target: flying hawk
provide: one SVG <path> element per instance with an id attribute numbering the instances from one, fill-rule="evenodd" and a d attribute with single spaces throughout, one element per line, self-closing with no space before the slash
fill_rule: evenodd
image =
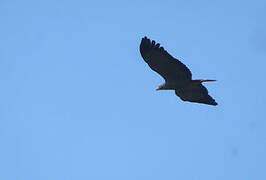
<path id="1" fill-rule="evenodd" d="M 180 97 L 183 101 L 187 101 L 206 104 L 213 105 L 217 105 L 214 99 L 209 95 L 207 90 L 202 84 L 202 82 L 216 81 L 217 80 L 202 79 L 196 80 L 192 80 L 192 75 L 189 69 L 181 62 L 177 59 L 171 56 L 164 48 L 160 46 L 160 44 L 155 42 L 154 40 L 152 41 L 145 36 L 141 41 L 140 48 L 140 52 L 143 59 L 148 64 L 150 68 L 161 75 L 165 79 L 165 83 L 161 84 L 156 90 L 175 90 L 175 94 Z"/>

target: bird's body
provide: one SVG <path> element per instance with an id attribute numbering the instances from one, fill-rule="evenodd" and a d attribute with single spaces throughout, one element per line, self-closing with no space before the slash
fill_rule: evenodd
<path id="1" fill-rule="evenodd" d="M 192 75 L 189 69 L 181 62 L 177 59 L 173 57 L 162 47 L 157 42 L 157 44 L 146 37 L 143 37 L 140 46 L 140 51 L 141 55 L 150 68 L 161 75 L 165 79 L 165 83 L 164 83 L 157 88 L 157 90 L 175 90 L 175 94 L 180 97 L 183 101 L 187 101 L 207 104 L 212 105 L 218 105 L 212 97 L 208 95 L 207 89 L 201 84 L 203 82 L 214 81 L 216 80 L 192 80 Z"/>

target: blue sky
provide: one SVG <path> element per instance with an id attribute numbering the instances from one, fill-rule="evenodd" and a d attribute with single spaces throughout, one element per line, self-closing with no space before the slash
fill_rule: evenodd
<path id="1" fill-rule="evenodd" d="M 109 179 L 120 180 L 159 180 L 163 179 L 174 180 L 178 179 L 187 180 L 266 180 L 266 127 L 265 94 L 266 38 L 265 11 L 266 1 L 183 1 L 156 0 L 150 1 L 124 1 L 120 0 L 106 1 L 66 1 L 56 0 L 36 1 L 0 0 L 0 142 L 0 180 L 70 180 L 83 179 L 104 180 Z M 189 67 L 195 79 L 204 78 L 217 79 L 217 82 L 205 84 L 219 105 L 215 107 L 206 105 L 183 102 L 170 91 L 155 91 L 156 87 L 163 82 L 162 78 L 150 69 L 142 59 L 139 52 L 139 44 L 143 35 L 156 40 L 170 53 Z"/>

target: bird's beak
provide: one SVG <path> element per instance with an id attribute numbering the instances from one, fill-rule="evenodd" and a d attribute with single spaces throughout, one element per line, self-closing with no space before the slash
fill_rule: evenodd
<path id="1" fill-rule="evenodd" d="M 156 90 L 160 90 L 160 87 L 157 87 Z"/>

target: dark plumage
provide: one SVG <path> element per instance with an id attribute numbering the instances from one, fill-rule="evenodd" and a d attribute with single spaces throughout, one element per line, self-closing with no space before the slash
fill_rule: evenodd
<path id="1" fill-rule="evenodd" d="M 202 80 L 204 79 L 196 80 L 192 80 L 192 75 L 189 69 L 181 62 L 177 59 L 173 57 L 162 47 L 161 47 L 159 43 L 155 43 L 155 41 L 152 41 L 146 37 L 143 37 L 140 46 L 140 52 L 142 57 L 152 70 L 158 73 L 165 79 L 165 83 L 159 86 L 156 90 L 175 90 L 175 94 L 180 97 L 183 101 L 187 101 L 207 104 L 212 105 L 218 105 L 215 101 L 208 93 L 207 89 L 201 84 L 203 82 L 214 81 L 216 80 Z"/>

